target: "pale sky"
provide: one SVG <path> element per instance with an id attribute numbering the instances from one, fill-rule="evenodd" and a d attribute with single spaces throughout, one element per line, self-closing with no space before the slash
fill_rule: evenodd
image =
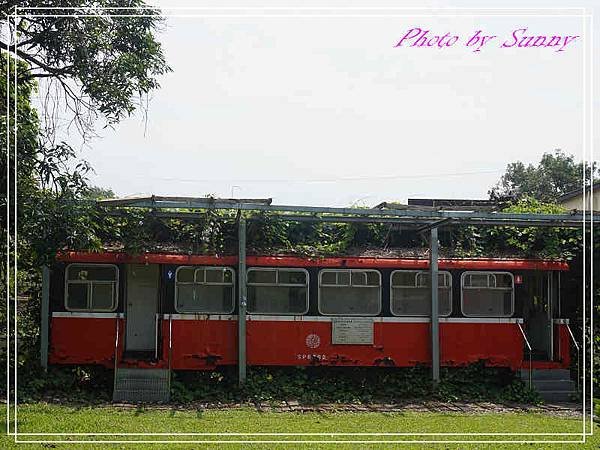
<path id="1" fill-rule="evenodd" d="M 275 204 L 371 205 L 388 200 L 406 201 L 408 197 L 483 198 L 511 161 L 537 162 L 543 153 L 559 148 L 581 157 L 583 149 L 583 37 L 576 39 L 560 53 L 551 48 L 499 48 L 515 29 L 528 28 L 527 35 L 583 35 L 582 18 L 564 17 L 392 17 L 412 11 L 333 11 L 299 11 L 305 16 L 279 17 L 169 17 L 159 38 L 173 72 L 161 79 L 162 88 L 151 96 L 147 124 L 139 114 L 120 123 L 114 131 L 104 130 L 81 154 L 96 170 L 92 183 L 111 188 L 120 196 L 139 194 L 238 197 L 273 197 Z M 394 47 L 403 35 L 414 26 L 430 30 L 430 35 L 450 33 L 460 37 L 450 49 Z M 466 39 L 476 31 L 499 36 L 476 54 L 463 45 Z M 186 6 L 183 2 L 152 2 L 164 6 Z M 531 1 L 530 6 L 547 7 L 554 3 Z M 309 14 L 338 14 L 334 17 L 305 17 Z M 347 3 L 343 5 L 373 6 L 373 2 Z M 272 11 L 268 14 L 289 15 L 294 11 Z M 520 1 L 495 3 L 521 7 Z M 196 10 L 190 14 L 220 14 Z M 342 17 L 361 14 L 381 17 Z M 282 2 L 257 4 L 282 6 Z M 600 48 L 596 32 L 595 47 Z"/>

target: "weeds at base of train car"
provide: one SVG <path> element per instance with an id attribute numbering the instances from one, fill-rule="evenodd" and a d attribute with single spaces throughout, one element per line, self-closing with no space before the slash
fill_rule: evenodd
<path id="1" fill-rule="evenodd" d="M 530 390 L 512 371 L 502 368 L 485 367 L 483 362 L 464 367 L 442 368 L 442 380 L 436 388 L 431 385 L 429 369 L 425 367 L 403 368 L 305 367 L 249 367 L 247 384 L 242 388 L 238 387 L 236 372 L 233 368 L 202 372 L 173 372 L 171 403 L 181 405 L 202 402 L 217 404 L 247 403 L 256 404 L 279 404 L 289 402 L 305 405 L 329 404 L 348 405 L 365 405 L 377 403 L 395 403 L 408 401 L 477 402 L 540 404 L 539 394 Z M 40 370 L 33 370 L 24 375 L 19 387 L 20 401 L 30 402 L 43 400 L 55 403 L 81 403 L 94 404 L 110 402 L 113 379 L 111 370 L 92 366 L 76 366 L 72 367 L 51 367 L 47 373 Z"/>
<path id="2" fill-rule="evenodd" d="M 20 402 L 31 402 L 43 400 L 55 403 L 76 403 L 95 404 L 107 402 L 111 400 L 113 377 L 112 371 L 102 367 L 92 366 L 73 366 L 71 367 L 50 367 L 47 373 L 40 368 L 33 368 L 28 372 L 23 374 L 19 383 L 18 393 Z"/>
<path id="3" fill-rule="evenodd" d="M 540 396 L 531 390 L 508 369 L 485 367 L 482 362 L 471 366 L 456 368 L 443 368 L 442 380 L 437 387 L 432 386 L 428 369 L 424 367 L 408 368 L 344 368 L 332 367 L 296 368 L 253 368 L 249 371 L 247 384 L 241 389 L 237 387 L 235 375 L 232 371 L 224 371 L 207 373 L 195 372 L 176 372 L 172 384 L 172 402 L 183 404 L 200 400 L 211 401 L 266 403 L 272 402 L 293 401 L 308 405 L 324 403 L 351 404 L 363 404 L 405 401 L 409 399 L 422 400 L 435 400 L 448 402 L 463 401 L 519 402 L 529 404 L 540 404 Z"/>

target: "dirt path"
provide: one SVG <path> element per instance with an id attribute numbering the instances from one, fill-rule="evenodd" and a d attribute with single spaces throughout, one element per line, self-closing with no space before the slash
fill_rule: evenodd
<path id="1" fill-rule="evenodd" d="M 337 412 L 369 412 L 392 413 L 419 412 L 475 414 L 520 413 L 537 413 L 566 418 L 580 418 L 582 413 L 581 405 L 576 403 L 568 403 L 535 405 L 512 403 L 501 404 L 486 402 L 456 402 L 450 403 L 434 401 L 411 402 L 388 404 L 325 404 L 311 405 L 303 404 L 293 401 L 287 402 L 259 403 L 210 403 L 196 402 L 183 405 L 152 405 L 108 404 L 104 406 L 131 408 L 191 410 L 214 409 L 218 410 L 245 408 L 254 408 L 261 412 L 295 412 L 299 413 L 312 412 L 332 413 Z"/>

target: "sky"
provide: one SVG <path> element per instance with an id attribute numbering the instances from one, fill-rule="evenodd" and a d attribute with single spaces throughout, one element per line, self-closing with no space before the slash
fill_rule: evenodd
<path id="1" fill-rule="evenodd" d="M 544 153 L 558 148 L 583 158 L 584 89 L 584 47 L 582 18 L 567 17 L 538 17 L 527 11 L 513 11 L 519 17 L 466 17 L 467 10 L 436 10 L 456 17 L 395 17 L 401 14 L 433 14 L 429 11 L 381 10 L 334 10 L 328 11 L 267 11 L 268 17 L 258 17 L 261 11 L 246 10 L 244 17 L 168 17 L 158 37 L 173 72 L 159 79 L 162 87 L 151 95 L 147 118 L 139 113 L 121 122 L 114 130 L 105 130 L 80 153 L 95 168 L 91 183 L 112 189 L 118 196 L 147 195 L 206 196 L 246 198 L 272 198 L 275 204 L 347 206 L 373 205 L 383 201 L 405 201 L 409 198 L 485 198 L 511 161 L 537 162 Z M 500 48 L 500 42 L 510 42 L 513 30 L 527 28 L 525 35 L 579 35 L 562 53 L 553 48 Z M 460 37 L 454 46 L 443 48 L 395 46 L 405 33 L 414 28 L 428 29 L 430 36 L 448 33 Z M 463 44 L 476 30 L 498 37 L 477 53 Z M 169 10 L 173 14 L 221 14 L 233 11 Z M 187 6 L 193 2 L 150 2 L 164 7 Z M 534 6 L 552 6 L 552 2 L 530 3 Z M 504 8 L 521 2 L 502 2 Z M 402 3 L 376 3 L 381 7 Z M 432 6 L 447 6 L 442 1 Z"/>

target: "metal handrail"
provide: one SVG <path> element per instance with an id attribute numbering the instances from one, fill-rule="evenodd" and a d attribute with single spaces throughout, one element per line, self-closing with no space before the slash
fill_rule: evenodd
<path id="1" fill-rule="evenodd" d="M 159 318 L 160 314 L 156 313 L 158 314 L 155 314 L 155 360 L 158 360 L 158 334 L 159 326 L 158 328 Z"/>
<path id="2" fill-rule="evenodd" d="M 170 394 L 171 385 L 172 363 L 172 314 L 169 314 L 169 344 L 168 361 L 169 379 L 168 377 L 169 383 L 169 392 Z"/>
<path id="3" fill-rule="evenodd" d="M 113 392 L 116 388 L 117 378 L 118 354 L 119 338 L 120 332 L 119 334 L 120 328 L 119 315 L 117 315 L 116 322 L 116 330 L 115 343 L 114 364 L 114 379 Z"/>
<path id="4" fill-rule="evenodd" d="M 577 353 L 577 389 L 579 393 L 580 387 L 580 347 L 576 340 L 572 331 L 568 323 L 563 324 L 565 325 L 569 333 L 571 339 L 576 349 Z"/>
<path id="5" fill-rule="evenodd" d="M 517 325 L 521 333 L 528 350 L 529 354 L 529 387 L 531 390 L 532 386 L 532 348 L 526 335 L 524 330 L 519 322 L 517 322 Z"/>

